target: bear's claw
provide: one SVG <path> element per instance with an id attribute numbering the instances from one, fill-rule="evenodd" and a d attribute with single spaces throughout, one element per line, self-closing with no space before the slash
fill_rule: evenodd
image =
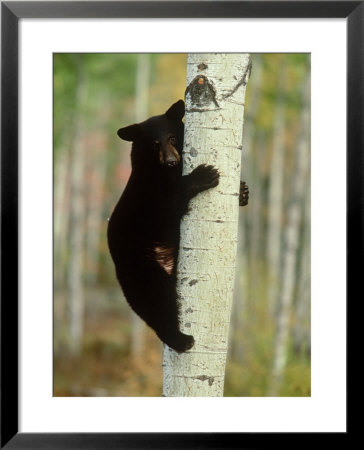
<path id="1" fill-rule="evenodd" d="M 239 206 L 245 206 L 248 204 L 249 196 L 249 189 L 246 183 L 247 182 L 241 181 L 240 184 L 239 204 Z"/>

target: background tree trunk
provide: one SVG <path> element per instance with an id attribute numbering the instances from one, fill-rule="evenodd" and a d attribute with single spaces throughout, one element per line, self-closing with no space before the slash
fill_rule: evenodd
<path id="1" fill-rule="evenodd" d="M 279 391 L 287 359 L 287 350 L 289 338 L 292 303 L 294 298 L 294 292 L 296 285 L 296 272 L 298 248 L 300 240 L 300 227 L 304 209 L 305 200 L 305 196 L 309 195 L 308 180 L 308 174 L 310 162 L 310 125 L 309 115 L 310 113 L 308 104 L 310 97 L 310 78 L 308 77 L 304 82 L 302 96 L 303 101 L 302 116 L 301 122 L 302 126 L 301 135 L 297 147 L 294 175 L 292 186 L 292 196 L 288 211 L 287 224 L 285 230 L 285 247 L 283 259 L 283 271 L 282 288 L 280 298 L 280 305 L 275 342 L 273 368 L 270 388 L 268 392 L 269 397 L 279 395 Z"/>
<path id="2" fill-rule="evenodd" d="M 65 282 L 67 274 L 67 249 L 69 230 L 70 208 L 70 154 L 68 146 L 65 145 L 57 160 L 54 165 L 55 168 L 54 173 L 54 232 L 54 277 L 56 286 L 60 286 Z"/>
<path id="3" fill-rule="evenodd" d="M 302 249 L 300 253 L 300 260 L 298 273 L 297 292 L 295 306 L 295 315 L 296 319 L 295 326 L 293 330 L 293 347 L 296 354 L 301 355 L 304 351 L 310 358 L 311 342 L 311 304 L 310 300 L 311 286 L 311 255 L 310 251 L 311 245 L 311 236 L 310 232 L 311 214 L 310 208 L 311 194 L 310 186 L 308 186 L 305 202 L 304 215 L 301 225 L 302 241 Z"/>
<path id="4" fill-rule="evenodd" d="M 181 240 L 178 267 L 177 287 L 181 305 L 181 331 L 194 336 L 195 344 L 191 351 L 179 355 L 165 345 L 164 358 L 164 396 L 223 396 L 225 367 L 228 344 L 228 335 L 234 283 L 239 209 L 239 195 L 244 104 L 246 86 L 250 73 L 251 65 L 250 54 L 189 54 L 187 64 L 186 119 L 184 146 L 184 174 L 188 174 L 201 163 L 214 165 L 220 171 L 220 182 L 217 188 L 201 193 L 191 201 L 190 211 L 181 221 Z"/>
<path id="5" fill-rule="evenodd" d="M 233 323 L 232 328 L 241 336 L 244 324 L 244 316 L 246 300 L 250 294 L 251 286 L 251 282 L 249 275 L 249 251 L 250 241 L 247 237 L 247 230 L 249 227 L 248 218 L 251 219 L 251 215 L 247 214 L 246 208 L 239 208 L 239 222 L 238 251 L 239 269 L 236 275 L 234 294 L 232 319 Z M 262 91 L 263 71 L 261 54 L 253 55 L 254 75 L 249 83 L 249 92 L 252 93 L 252 89 L 255 94 L 251 99 L 249 109 L 245 114 L 242 155 L 242 179 L 246 181 L 248 186 L 251 188 L 250 180 L 253 178 L 251 174 L 253 165 L 253 158 L 250 157 L 253 151 L 253 137 L 255 132 L 254 128 Z M 236 339 L 232 335 L 229 351 L 235 361 L 241 361 L 244 351 L 244 339 Z"/>
<path id="6" fill-rule="evenodd" d="M 277 97 L 274 118 L 274 126 L 273 131 L 274 135 L 269 179 L 270 185 L 268 192 L 268 219 L 267 242 L 267 261 L 269 269 L 268 278 L 268 295 L 269 309 L 272 315 L 275 311 L 280 284 L 281 266 L 281 243 L 282 221 L 283 199 L 284 175 L 284 155 L 285 151 L 284 134 L 286 126 L 285 121 L 285 106 L 284 89 L 286 82 L 285 72 L 286 68 L 282 67 L 282 75 L 278 78 Z"/>
<path id="7" fill-rule="evenodd" d="M 135 121 L 140 122 L 144 120 L 148 117 L 148 101 L 149 91 L 150 69 L 150 54 L 138 54 L 137 61 L 135 95 Z M 146 327 L 143 321 L 131 310 L 131 352 L 134 358 L 138 358 L 143 354 L 144 345 L 145 331 Z"/>
<path id="8" fill-rule="evenodd" d="M 98 276 L 100 269 L 100 243 L 102 230 L 102 226 L 104 221 L 103 208 L 103 199 L 107 176 L 107 159 L 105 155 L 105 151 L 108 147 L 109 143 L 99 130 L 106 126 L 111 116 L 111 97 L 101 96 L 92 99 L 92 102 L 96 105 L 95 109 L 101 111 L 100 115 L 97 120 L 93 125 L 94 133 L 87 138 L 87 157 L 85 158 L 86 174 L 86 184 L 87 188 L 85 191 L 87 206 L 87 210 L 85 222 L 85 261 L 87 280 L 87 286 L 92 287 L 98 283 Z"/>
<path id="9" fill-rule="evenodd" d="M 69 295 L 69 302 L 70 350 L 72 354 L 77 354 L 81 351 L 83 333 L 84 319 L 84 289 L 82 276 L 83 272 L 84 238 L 84 227 L 86 208 L 84 191 L 85 187 L 85 153 L 84 142 L 82 138 L 83 132 L 83 116 L 79 113 L 75 127 L 75 138 L 73 148 L 71 151 L 71 205 L 70 248 L 68 277 Z M 76 58 L 78 70 L 78 75 L 76 97 L 77 101 L 76 104 L 78 108 L 84 108 L 85 101 L 87 96 L 85 79 L 84 74 L 84 61 Z"/>

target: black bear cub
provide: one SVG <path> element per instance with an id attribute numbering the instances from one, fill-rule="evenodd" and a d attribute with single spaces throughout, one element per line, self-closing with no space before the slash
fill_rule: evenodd
<path id="1" fill-rule="evenodd" d="M 184 128 L 182 120 L 185 110 L 184 102 L 180 100 L 169 108 L 166 113 L 118 130 L 118 134 L 121 139 L 132 142 L 131 158 L 132 170 L 128 183 L 109 220 L 108 229 L 108 245 L 115 265 L 117 277 L 127 300 L 132 308 L 156 333 L 163 342 L 178 352 L 185 352 L 195 344 L 193 336 L 182 333 L 179 328 L 179 310 L 176 289 L 176 265 L 179 248 L 181 217 L 187 212 L 190 199 L 203 191 L 217 186 L 219 182 L 219 173 L 213 166 L 201 165 L 196 168 L 188 175 L 182 177 L 182 155 Z M 240 194 L 240 205 L 246 204 L 248 199 L 248 190 L 246 184 L 242 182 Z"/>

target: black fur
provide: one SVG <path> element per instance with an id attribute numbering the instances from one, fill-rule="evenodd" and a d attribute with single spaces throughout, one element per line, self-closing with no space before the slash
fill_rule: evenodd
<path id="1" fill-rule="evenodd" d="M 212 166 L 200 165 L 188 175 L 182 177 L 182 154 L 184 130 L 182 119 L 184 115 L 184 102 L 180 100 L 171 106 L 165 114 L 153 117 L 144 122 L 120 129 L 118 133 L 120 138 L 133 142 L 131 151 L 132 171 L 129 181 L 110 218 L 108 228 L 108 244 L 116 269 L 116 274 L 128 302 L 132 308 L 156 333 L 162 341 L 178 352 L 183 352 L 191 348 L 195 342 L 193 336 L 183 334 L 179 329 L 179 315 L 176 288 L 176 264 L 179 247 L 181 217 L 187 212 L 190 199 L 202 191 L 215 187 L 219 182 L 219 172 Z"/>

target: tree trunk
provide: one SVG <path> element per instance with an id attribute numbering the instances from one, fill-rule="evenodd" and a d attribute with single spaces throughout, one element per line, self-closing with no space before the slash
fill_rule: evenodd
<path id="1" fill-rule="evenodd" d="M 184 174 L 188 174 L 200 164 L 211 164 L 218 168 L 221 177 L 218 187 L 200 194 L 190 202 L 190 211 L 182 220 L 177 286 L 181 307 L 181 332 L 195 336 L 195 346 L 185 354 L 178 354 L 165 345 L 164 358 L 164 396 L 223 396 L 225 367 L 228 344 L 228 335 L 234 282 L 237 241 L 243 120 L 245 92 L 251 66 L 249 54 L 189 54 L 187 64 L 186 117 L 184 148 Z"/>
<path id="2" fill-rule="evenodd" d="M 270 185 L 268 193 L 268 219 L 267 242 L 268 280 L 268 299 L 270 312 L 274 313 L 277 301 L 280 283 L 281 265 L 281 239 L 282 221 L 283 199 L 284 165 L 284 149 L 285 115 L 284 90 L 286 83 L 285 68 L 283 68 L 283 73 L 279 77 L 277 97 L 274 117 L 273 140 L 273 144 L 270 171 Z"/>
<path id="3" fill-rule="evenodd" d="M 240 338 L 243 334 L 245 302 L 250 292 L 249 261 L 249 240 L 247 239 L 248 219 L 251 214 L 246 214 L 247 210 L 244 208 L 239 208 L 239 227 L 237 259 L 238 272 L 235 284 L 233 305 L 232 322 L 231 327 L 234 333 L 230 341 L 230 350 L 233 360 L 241 362 L 244 354 L 244 341 Z M 242 179 L 246 180 L 248 187 L 252 178 L 252 158 L 249 157 L 253 151 L 254 133 L 255 120 L 258 112 L 262 92 L 263 70 L 262 55 L 257 54 L 252 56 L 254 69 L 254 75 L 249 84 L 250 101 L 248 110 L 245 115 L 242 156 Z"/>
<path id="4" fill-rule="evenodd" d="M 262 277 L 261 262 L 264 257 L 264 249 L 263 245 L 264 239 L 264 229 L 263 216 L 262 212 L 265 207 L 265 196 L 264 173 L 262 167 L 262 161 L 266 160 L 267 148 L 267 139 L 265 131 L 258 131 L 256 139 L 256 144 L 254 150 L 254 155 L 250 175 L 254 182 L 253 186 L 251 186 L 252 191 L 251 198 L 254 200 L 250 202 L 250 208 L 249 219 L 250 225 L 248 229 L 249 243 L 249 266 L 250 277 L 249 284 L 249 298 L 257 294 L 257 286 L 260 286 L 262 282 Z"/>
<path id="5" fill-rule="evenodd" d="M 71 215 L 70 238 L 69 250 L 70 254 L 68 276 L 69 300 L 70 340 L 70 350 L 72 354 L 78 354 L 81 349 L 83 332 L 84 316 L 84 289 L 82 276 L 83 272 L 84 236 L 85 215 L 86 210 L 84 190 L 85 178 L 85 151 L 83 139 L 83 122 L 82 111 L 86 97 L 86 83 L 84 75 L 83 60 L 77 60 L 78 70 L 78 80 L 76 96 L 76 103 L 78 110 L 78 114 L 76 118 L 75 133 L 75 139 L 73 147 L 71 150 Z"/>
<path id="6" fill-rule="evenodd" d="M 295 308 L 295 316 L 296 320 L 293 332 L 293 346 L 296 354 L 300 354 L 304 353 L 309 355 L 311 347 L 310 336 L 311 306 L 310 302 L 311 282 L 311 253 L 310 251 L 311 245 L 310 222 L 311 224 L 310 201 L 310 190 L 309 187 L 306 196 L 304 209 L 305 213 L 304 219 L 302 222 L 303 246 L 300 257 L 299 272 L 299 276 Z"/>
<path id="7" fill-rule="evenodd" d="M 93 124 L 93 133 L 87 142 L 87 160 L 85 163 L 87 170 L 86 186 L 88 186 L 86 194 L 87 207 L 85 243 L 87 286 L 91 287 L 96 285 L 98 278 L 100 266 L 100 242 L 102 233 L 103 219 L 103 206 L 104 192 L 107 176 L 107 159 L 106 150 L 108 147 L 108 141 L 105 137 L 99 130 L 109 122 L 111 115 L 111 98 L 108 96 L 102 96 L 91 99 L 96 105 L 95 109 L 101 113 L 97 116 L 97 123 Z"/>
<path id="8" fill-rule="evenodd" d="M 137 123 L 145 120 L 148 116 L 148 103 L 149 89 L 150 67 L 150 54 L 139 54 L 137 58 L 136 83 L 135 106 L 135 120 Z M 139 316 L 132 311 L 131 318 L 131 352 L 134 358 L 138 358 L 142 355 L 144 348 L 144 342 L 146 326 Z"/>
<path id="9" fill-rule="evenodd" d="M 297 262 L 298 246 L 300 238 L 300 225 L 304 207 L 304 198 L 307 194 L 307 185 L 310 159 L 309 136 L 310 129 L 309 112 L 309 101 L 310 81 L 309 76 L 304 83 L 303 90 L 302 129 L 297 148 L 295 168 L 293 182 L 291 203 L 288 210 L 287 225 L 285 231 L 285 250 L 283 260 L 283 277 L 280 306 L 275 343 L 274 359 L 271 384 L 268 396 L 274 396 L 278 395 L 283 376 L 287 358 L 287 349 L 289 337 L 291 312 L 296 280 L 296 266 Z"/>
<path id="10" fill-rule="evenodd" d="M 69 228 L 70 204 L 70 159 L 69 150 L 65 144 L 59 151 L 58 157 L 54 164 L 54 250 L 54 273 L 55 285 L 58 287 L 63 285 L 67 271 L 67 241 Z"/>

